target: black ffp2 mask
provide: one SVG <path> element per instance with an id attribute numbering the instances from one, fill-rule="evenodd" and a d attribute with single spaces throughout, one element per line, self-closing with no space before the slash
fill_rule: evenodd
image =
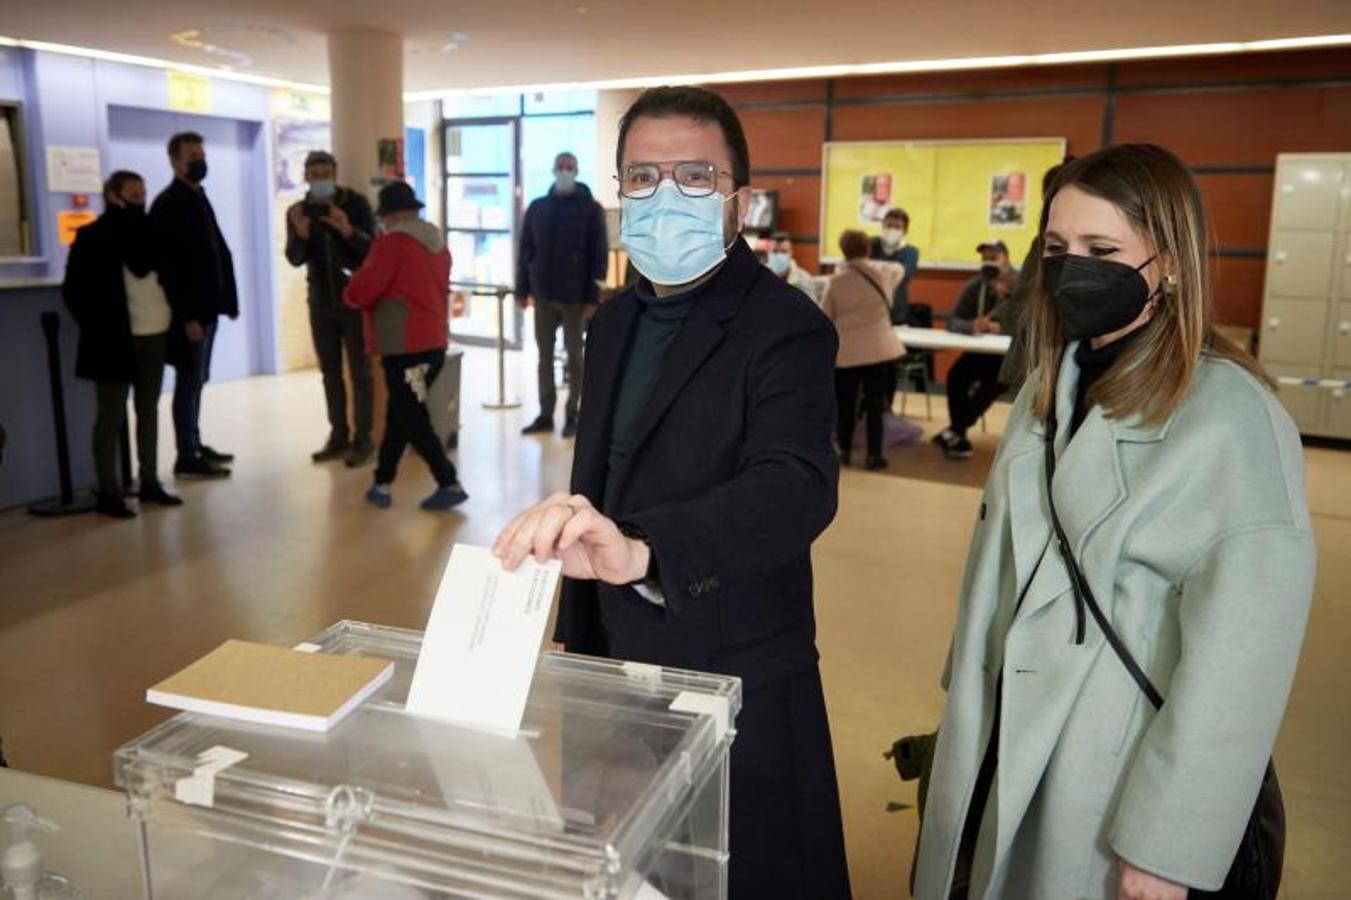
<path id="1" fill-rule="evenodd" d="M 993 281 L 998 278 L 1002 270 L 1000 266 L 994 263 L 986 263 L 981 266 L 980 271 L 980 277 L 986 281 Z"/>
<path id="2" fill-rule="evenodd" d="M 195 183 L 199 183 L 203 181 L 207 175 L 208 171 L 207 162 L 203 159 L 189 161 L 186 173 L 188 178 Z"/>
<path id="3" fill-rule="evenodd" d="M 1043 259 L 1046 283 L 1068 337 L 1077 341 L 1107 335 L 1125 328 L 1139 317 L 1153 296 L 1141 272 L 1154 258 L 1147 260 L 1138 267 L 1095 257 L 1066 254 L 1057 254 Z"/>

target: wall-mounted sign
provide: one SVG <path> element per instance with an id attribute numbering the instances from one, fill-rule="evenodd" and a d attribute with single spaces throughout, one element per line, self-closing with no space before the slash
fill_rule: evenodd
<path id="1" fill-rule="evenodd" d="M 63 245 L 69 245 L 74 242 L 77 230 L 91 223 L 97 219 L 97 214 L 89 210 L 66 210 L 58 212 L 57 220 L 59 241 Z"/>
<path id="2" fill-rule="evenodd" d="M 402 180 L 405 175 L 404 144 L 403 137 L 397 138 L 383 138 L 378 140 L 377 153 L 380 175 L 384 178 L 390 180 Z"/>
<path id="3" fill-rule="evenodd" d="M 99 149 L 92 147 L 49 146 L 46 151 L 48 190 L 54 193 L 100 193 L 102 188 L 101 163 Z"/>
<path id="4" fill-rule="evenodd" d="M 211 86 L 210 79 L 200 75 L 170 69 L 166 71 L 168 88 L 168 105 L 171 110 L 194 113 L 209 113 L 211 109 Z"/>

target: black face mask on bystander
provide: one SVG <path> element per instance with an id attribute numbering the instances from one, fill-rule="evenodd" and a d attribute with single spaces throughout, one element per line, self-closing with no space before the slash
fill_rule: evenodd
<path id="1" fill-rule="evenodd" d="M 1083 340 L 1110 334 L 1128 326 L 1140 316 L 1149 302 L 1158 292 L 1151 293 L 1141 270 L 1154 260 L 1153 256 L 1137 267 L 1100 258 L 1067 254 L 1057 254 L 1043 259 L 1046 283 L 1069 338 Z"/>

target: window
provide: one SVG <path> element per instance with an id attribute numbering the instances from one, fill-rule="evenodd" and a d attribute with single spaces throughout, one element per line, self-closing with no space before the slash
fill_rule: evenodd
<path id="1" fill-rule="evenodd" d="M 0 103 L 0 258 L 32 255 L 34 251 L 32 235 L 31 207 L 27 199 L 24 142 L 24 131 L 22 125 L 21 108 L 16 103 Z"/>

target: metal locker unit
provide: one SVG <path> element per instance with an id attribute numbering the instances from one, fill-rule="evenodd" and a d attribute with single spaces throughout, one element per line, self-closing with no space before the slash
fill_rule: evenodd
<path id="1" fill-rule="evenodd" d="M 1279 396 L 1304 435 L 1351 439 L 1351 373 L 1351 154 L 1294 153 L 1279 155 L 1277 161 L 1259 347 L 1260 358 L 1274 377 L 1282 380 Z"/>

